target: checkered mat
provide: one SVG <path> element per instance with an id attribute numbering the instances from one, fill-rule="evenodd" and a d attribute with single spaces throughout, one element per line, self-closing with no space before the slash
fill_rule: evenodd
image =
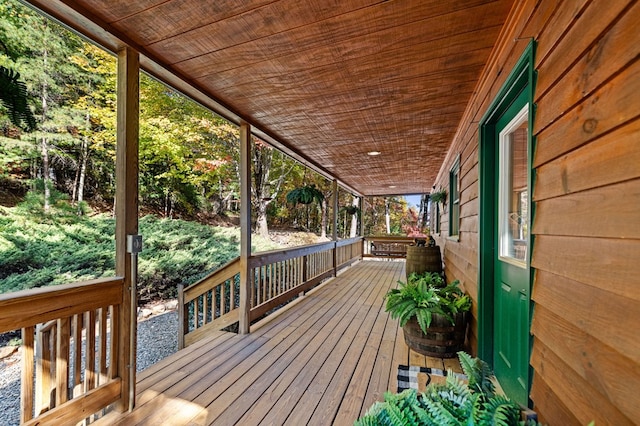
<path id="1" fill-rule="evenodd" d="M 408 389 L 414 389 L 422 392 L 431 381 L 431 375 L 438 376 L 447 376 L 448 372 L 444 370 L 434 368 L 413 366 L 399 365 L 397 378 L 398 382 L 398 393 Z M 457 377 L 463 380 L 467 380 L 466 375 L 459 373 L 452 373 Z"/>

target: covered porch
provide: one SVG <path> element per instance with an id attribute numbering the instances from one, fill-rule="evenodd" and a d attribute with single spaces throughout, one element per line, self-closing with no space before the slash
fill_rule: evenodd
<path id="1" fill-rule="evenodd" d="M 428 357 L 408 350 L 397 322 L 384 311 L 384 294 L 404 277 L 404 261 L 386 261 L 364 260 L 345 270 L 277 313 L 253 325 L 250 334 L 240 335 L 223 331 L 211 332 L 203 339 L 169 357 L 138 375 L 136 407 L 133 411 L 123 414 L 112 412 L 94 424 L 138 425 L 277 424 L 351 424 L 388 390 L 397 390 L 398 365 L 409 365 L 461 372 L 457 359 L 443 359 Z M 445 380 L 436 373 L 431 375 L 432 381 Z"/>
<path id="2" fill-rule="evenodd" d="M 471 351 L 493 363 L 500 360 L 497 333 L 508 334 L 501 325 L 519 324 L 520 349 L 507 337 L 504 347 L 518 353 L 523 374 L 506 371 L 503 376 L 521 385 L 522 399 L 550 425 L 634 424 L 639 417 L 640 347 L 634 331 L 640 318 L 638 258 L 640 254 L 638 149 L 640 60 L 637 23 L 640 7 L 637 1 L 594 2 L 520 1 L 344 1 L 323 7 L 316 2 L 266 1 L 208 3 L 185 0 L 153 1 L 25 0 L 119 56 L 116 278 L 0 298 L 0 330 L 24 329 L 26 353 L 33 359 L 34 329 L 53 319 L 65 337 L 57 340 L 57 391 L 32 402 L 32 382 L 23 381 L 23 423 L 71 424 L 114 403 L 114 411 L 97 422 L 127 424 L 349 424 L 388 389 L 392 391 L 398 363 L 446 368 L 444 360 L 416 359 L 404 345 L 395 323 L 384 313 L 382 296 L 402 275 L 402 263 L 362 261 L 298 300 L 270 320 L 252 321 L 285 298 L 309 289 L 294 287 L 315 279 L 302 273 L 271 302 L 261 297 L 271 291 L 259 269 L 300 259 L 296 270 L 309 271 L 309 256 L 318 256 L 315 273 L 328 279 L 344 262 L 361 258 L 363 250 L 348 250 L 336 239 L 321 249 L 259 257 L 251 252 L 250 149 L 254 136 L 281 150 L 358 196 L 428 193 L 438 189 L 448 192 L 445 203 L 432 205 L 433 235 L 442 249 L 447 279 L 459 279 L 475 303 L 469 335 Z M 237 304 L 219 311 L 225 315 L 193 326 L 226 325 L 232 310 L 241 334 L 233 335 L 208 328 L 199 339 L 166 361 L 135 377 L 135 291 L 129 238 L 137 235 L 138 79 L 141 68 L 239 126 L 242 236 L 239 260 L 215 286 L 239 274 Z M 525 224 L 531 239 L 521 266 L 524 276 L 522 292 L 513 291 L 514 308 L 501 317 L 493 290 L 512 289 L 495 278 L 497 209 L 501 205 L 493 171 L 498 118 L 521 92 L 527 107 L 526 148 Z M 79 384 L 80 373 L 68 376 L 70 335 L 83 324 L 99 324 L 99 355 L 84 376 L 92 379 L 85 385 Z M 215 296 L 193 295 L 194 313 Z M 24 362 L 25 376 L 33 377 L 33 362 Z"/>

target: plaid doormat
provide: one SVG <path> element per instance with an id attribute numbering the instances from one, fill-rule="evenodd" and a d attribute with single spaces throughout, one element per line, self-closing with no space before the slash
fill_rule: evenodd
<path id="1" fill-rule="evenodd" d="M 425 390 L 426 386 L 431 382 L 431 375 L 444 377 L 448 375 L 448 372 L 444 370 L 434 368 L 413 366 L 399 365 L 397 378 L 398 382 L 398 388 L 397 392 L 399 393 L 407 389 L 414 389 L 421 392 Z M 467 380 L 466 375 L 459 373 L 452 373 L 457 377 L 463 380 Z"/>

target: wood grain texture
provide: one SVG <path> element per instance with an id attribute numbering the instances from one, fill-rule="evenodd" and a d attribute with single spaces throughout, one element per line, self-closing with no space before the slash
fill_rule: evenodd
<path id="1" fill-rule="evenodd" d="M 581 424 L 587 424 L 595 419 L 596 424 L 633 425 L 633 421 L 624 415 L 615 405 L 611 404 L 608 396 L 603 395 L 596 391 L 587 380 L 583 379 L 549 348 L 539 341 L 534 341 L 531 364 L 539 374 L 549 378 L 545 381 L 555 395 L 561 395 L 563 404 L 567 406 Z"/>
<path id="2" fill-rule="evenodd" d="M 640 18 L 640 7 L 637 3 L 628 11 L 622 14 L 620 20 L 615 20 L 627 6 L 634 3 L 627 0 L 616 0 L 610 2 L 606 8 L 588 7 L 549 55 L 538 67 L 539 79 L 536 87 L 537 97 L 536 102 L 547 105 L 536 114 L 535 128 L 539 131 L 558 118 L 558 112 L 568 111 L 583 98 L 588 95 L 635 59 L 640 52 L 640 36 L 636 30 L 636 24 Z M 607 52 L 618 52 L 614 55 L 607 55 Z M 598 42 L 591 46 L 595 38 Z"/>
<path id="3" fill-rule="evenodd" d="M 70 316 L 103 306 L 122 303 L 123 278 L 106 278 L 76 283 L 17 292 L 0 294 L 0 332 L 14 330 L 57 319 L 63 316 Z"/>
<path id="4" fill-rule="evenodd" d="M 635 120 L 627 125 L 621 127 L 597 140 L 537 168 L 534 201 L 540 201 L 550 198 L 621 182 L 640 177 L 640 152 L 637 148 L 640 137 L 640 120 Z"/>
<path id="5" fill-rule="evenodd" d="M 532 232 L 537 235 L 549 235 L 582 236 L 590 238 L 615 238 L 640 239 L 640 179 L 634 180 L 545 200 L 536 204 L 536 213 Z M 594 224 L 594 212 L 596 208 L 599 219 Z"/>
<path id="6" fill-rule="evenodd" d="M 307 294 L 304 298 L 271 320 L 260 322 L 249 335 L 242 336 L 224 332 L 215 332 L 209 337 L 162 361 L 140 375 L 138 387 L 141 391 L 137 406 L 133 412 L 98 420 L 96 426 L 106 425 L 165 424 L 180 425 L 197 424 L 351 424 L 373 401 L 381 399 L 383 392 L 398 385 L 391 383 L 399 364 L 407 365 L 412 361 L 396 321 L 391 320 L 385 312 L 383 295 L 404 275 L 404 262 L 363 261 Z M 446 367 L 442 360 L 430 358 L 430 366 Z M 447 363 L 456 371 L 460 370 L 459 364 Z M 422 364 L 428 361 L 422 355 Z"/>
<path id="7" fill-rule="evenodd" d="M 568 322 L 560 316 L 553 313 L 541 305 L 537 305 L 534 313 L 532 332 L 539 341 L 555 353 L 560 359 L 573 361 L 562 368 L 571 368 L 597 392 L 607 398 L 623 413 L 630 419 L 638 418 L 640 414 L 640 406 L 630 398 L 640 386 L 640 367 L 626 354 L 624 349 L 606 344 L 589 333 L 584 329 Z M 558 380 L 550 375 L 544 379 L 549 382 Z M 624 323 L 618 327 L 627 327 Z M 546 372 L 540 372 L 543 376 Z"/>
<path id="8" fill-rule="evenodd" d="M 637 266 L 637 261 L 640 257 L 640 245 L 637 240 L 577 237 L 538 235 L 534 244 L 532 266 L 539 271 L 546 271 L 602 290 L 606 290 L 612 293 L 636 302 L 640 300 L 640 294 L 637 290 L 636 285 L 640 280 L 640 271 Z"/>
<path id="9" fill-rule="evenodd" d="M 33 418 L 34 400 L 32 397 L 34 390 L 33 382 L 34 372 L 35 336 L 35 327 L 31 326 L 22 329 L 21 373 L 20 386 L 20 422 L 25 423 Z"/>
<path id="10" fill-rule="evenodd" d="M 534 166 L 538 167 L 568 152 L 600 137 L 619 126 L 637 118 L 640 114 L 640 98 L 634 95 L 640 90 L 640 61 L 636 61 L 618 74 L 607 84 L 595 91 L 589 96 L 582 98 L 580 103 L 570 111 L 560 117 L 553 125 L 549 126 L 537 134 L 537 147 L 534 157 Z M 547 107 L 544 102 L 540 102 L 537 109 L 542 114 L 546 114 L 543 110 Z"/>
<path id="11" fill-rule="evenodd" d="M 48 426 L 55 426 L 65 424 L 75 424 L 83 420 L 87 413 L 94 413 L 101 409 L 115 402 L 120 396 L 122 385 L 120 378 L 108 383 L 90 391 L 80 397 L 70 401 L 43 414 L 37 418 L 23 424 L 33 426 L 37 425 Z"/>
<path id="12" fill-rule="evenodd" d="M 536 306 L 540 305 L 545 311 L 549 311 L 560 317 L 578 329 L 600 342 L 617 350 L 632 361 L 628 368 L 637 368 L 640 363 L 640 342 L 637 338 L 636 324 L 640 321 L 640 312 L 637 308 L 637 301 L 612 293 L 606 286 L 600 289 L 544 271 L 537 270 L 533 296 Z M 581 363 L 581 359 L 575 359 L 575 363 Z M 542 334 L 539 339 L 547 339 Z"/>
<path id="13" fill-rule="evenodd" d="M 532 382 L 532 387 L 530 395 L 534 405 L 534 409 L 539 415 L 539 420 L 542 424 L 571 426 L 585 426 L 577 420 L 575 416 L 561 401 L 538 373 L 534 371 L 534 376 Z"/>

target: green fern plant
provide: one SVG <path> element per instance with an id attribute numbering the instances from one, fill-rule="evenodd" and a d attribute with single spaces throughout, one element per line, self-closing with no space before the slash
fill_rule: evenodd
<path id="1" fill-rule="evenodd" d="M 469 296 L 464 294 L 459 287 L 459 281 L 457 280 L 448 285 L 443 287 L 444 281 L 440 274 L 427 272 L 423 274 L 411 274 L 406 283 L 398 281 L 398 288 L 390 290 L 386 296 L 386 311 L 390 313 L 391 317 L 399 320 L 400 326 L 404 327 L 409 320 L 415 317 L 422 331 L 426 333 L 431 324 L 434 314 L 444 316 L 451 324 L 455 324 L 455 317 L 457 313 L 470 311 L 471 305 L 471 300 Z"/>
<path id="2" fill-rule="evenodd" d="M 315 200 L 320 204 L 324 199 L 324 195 L 314 184 L 310 184 L 302 187 L 296 188 L 292 190 L 287 193 L 286 198 L 287 202 L 295 204 L 310 204 Z"/>
<path id="3" fill-rule="evenodd" d="M 17 126 L 22 128 L 27 131 L 31 131 L 37 126 L 33 114 L 28 105 L 28 97 L 26 85 L 20 79 L 20 74 L 3 66 L 0 66 L 0 102 L 6 107 L 11 122 Z"/>
<path id="4" fill-rule="evenodd" d="M 521 425 L 534 426 L 539 424 L 532 420 L 525 422 L 519 420 L 520 406 L 505 397 L 494 393 L 493 384 L 489 385 L 493 375 L 485 362 L 477 358 L 473 358 L 464 352 L 458 352 L 460 363 L 469 378 L 469 384 L 465 384 L 453 374 L 448 374 L 445 383 L 433 383 L 420 395 L 413 388 L 397 394 L 385 393 L 384 402 L 377 402 L 368 410 L 364 416 L 356 421 L 354 426 L 388 425 L 393 426 L 415 425 L 438 426 L 510 426 Z"/>

